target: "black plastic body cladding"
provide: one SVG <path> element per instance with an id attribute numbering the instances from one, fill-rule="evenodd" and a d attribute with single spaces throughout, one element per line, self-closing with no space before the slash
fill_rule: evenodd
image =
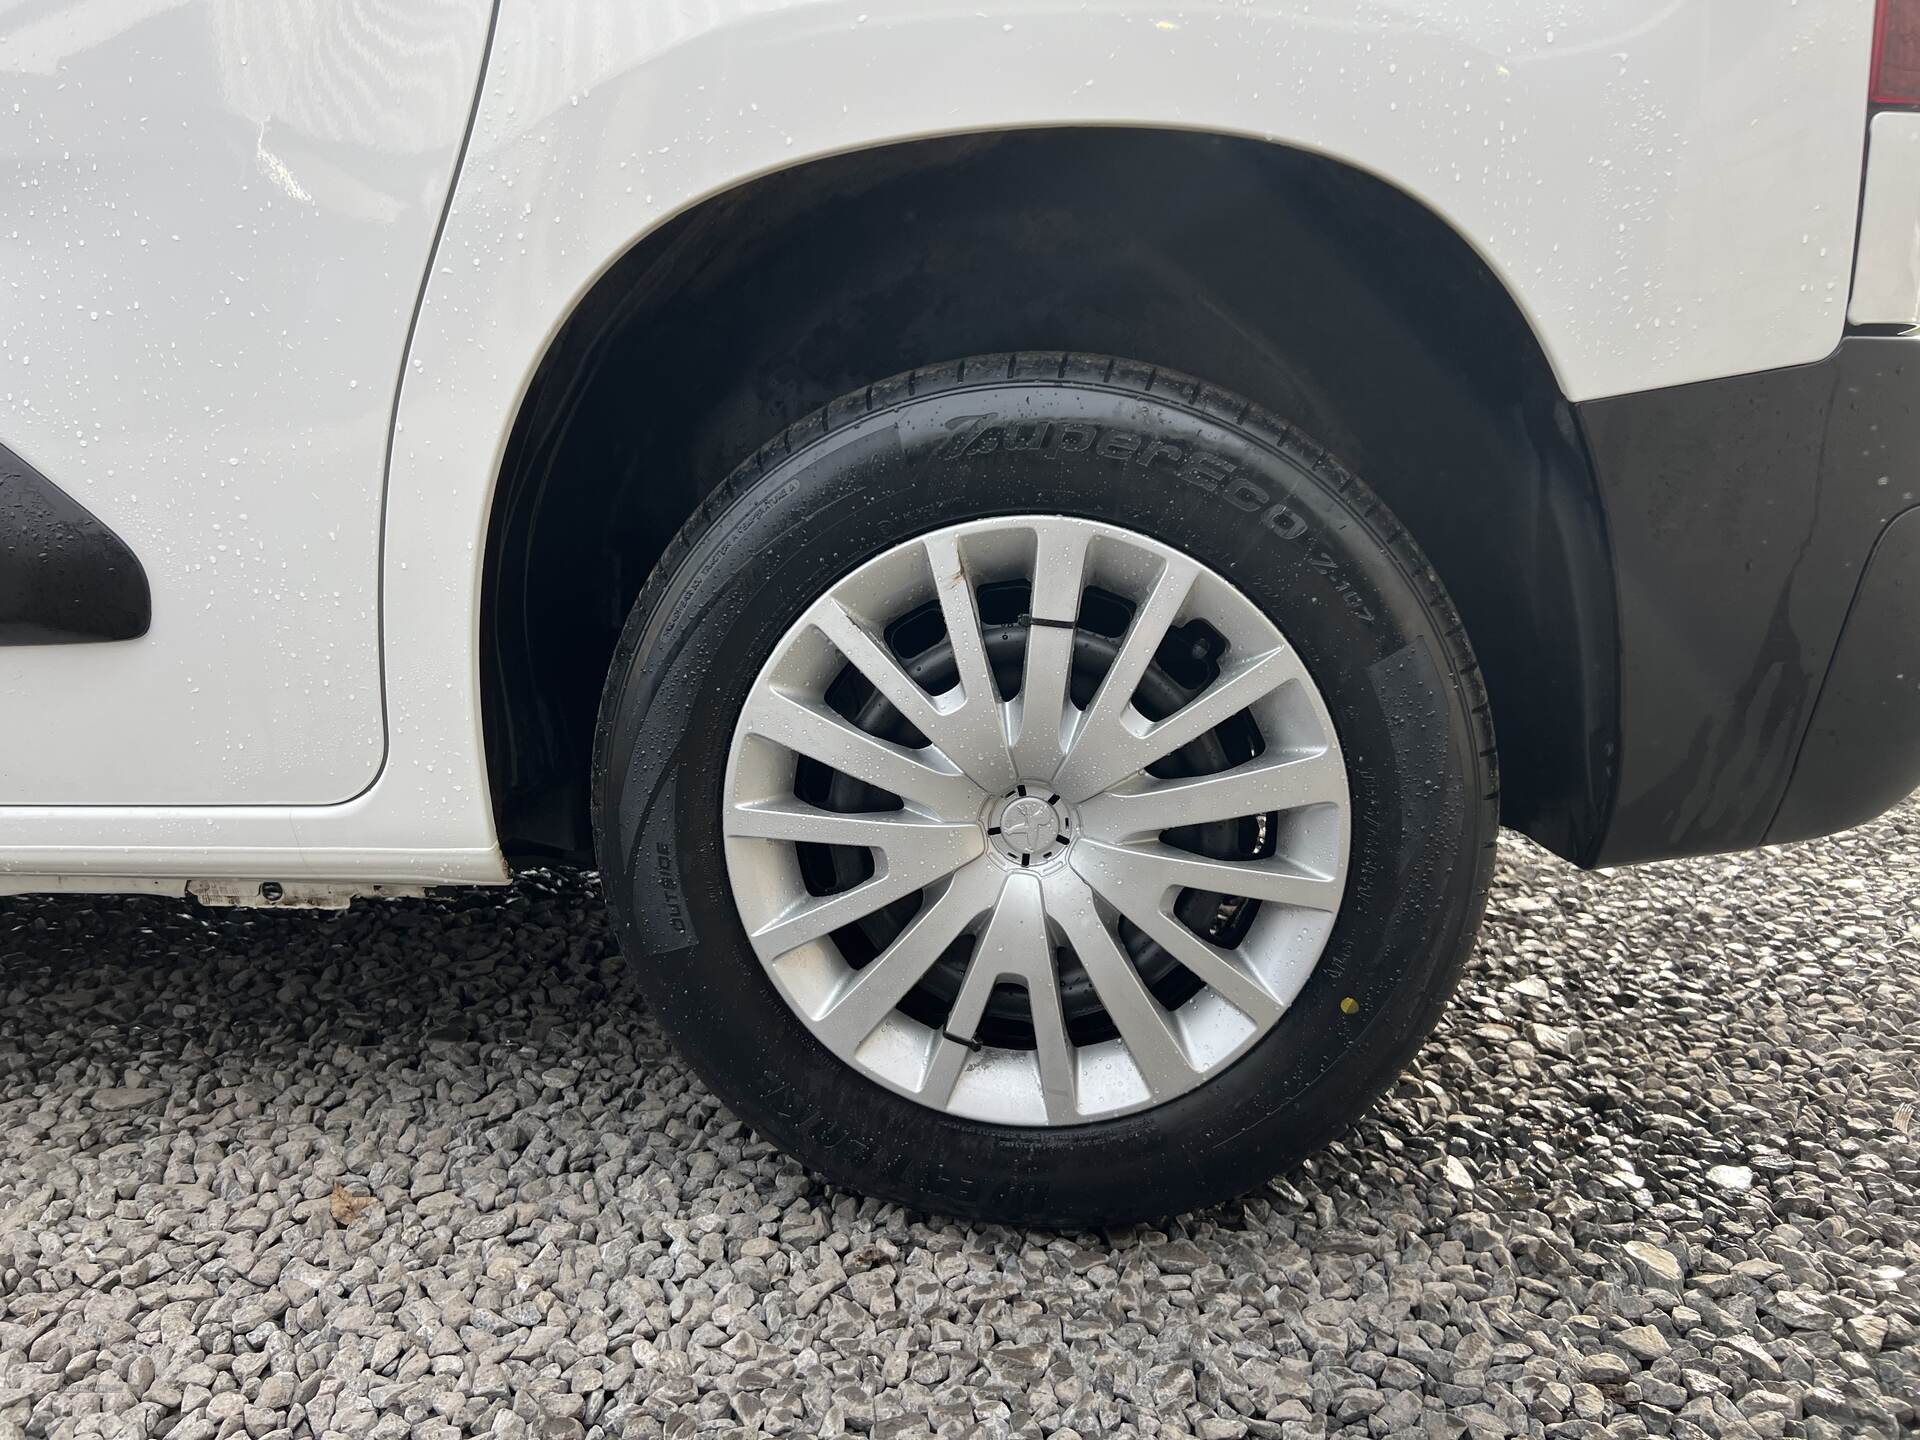
<path id="1" fill-rule="evenodd" d="M 1900 514 L 1885 530 L 1868 561 L 1807 730 L 1787 791 L 1767 837 L 1770 842 L 1790 841 L 1854 826 L 1888 809 L 1920 785 L 1920 507 Z"/>
<path id="2" fill-rule="evenodd" d="M 1605 505 L 1614 554 L 1621 648 L 1618 792 L 1604 839 L 1585 863 L 1610 864 L 1744 848 L 1794 836 L 1773 828 L 1869 555 L 1892 517 L 1920 499 L 1920 344 L 1906 339 L 1857 337 L 1818 364 L 1591 402 L 1579 407 Z M 1853 750 L 1851 763 L 1874 770 L 1889 766 L 1889 747 L 1911 759 L 1920 735 L 1889 741 Z M 1812 813 L 1796 805 L 1795 836 L 1809 834 Z M 1836 810 L 1833 829 L 1869 816 Z M 1847 746 L 1828 739 L 1833 763 L 1846 763 Z M 1879 684 L 1900 684 L 1888 671 Z"/>
<path id="3" fill-rule="evenodd" d="M 4 445 L 0 445 L 0 646 L 84 643 L 135 639 L 145 634 L 152 618 L 149 584 L 138 558 L 110 528 Z"/>

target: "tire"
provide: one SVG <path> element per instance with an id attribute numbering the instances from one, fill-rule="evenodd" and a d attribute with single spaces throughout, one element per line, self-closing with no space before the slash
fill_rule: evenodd
<path id="1" fill-rule="evenodd" d="M 843 398 L 773 439 L 712 493 L 669 548 L 630 614 L 612 665 L 596 734 L 593 822 L 609 901 L 651 1007 L 682 1054 L 734 1113 L 830 1181 L 946 1215 L 1051 1226 L 1100 1225 L 1164 1216 L 1240 1195 L 1353 1123 L 1410 1058 L 1448 1000 L 1483 913 L 1498 819 L 1488 704 L 1461 623 L 1431 567 L 1381 502 L 1319 447 L 1245 401 L 1185 377 L 1103 357 L 1024 354 L 975 358 L 894 378 Z M 852 928 L 766 961 L 768 895 L 846 854 L 739 835 L 746 784 L 829 784 L 753 732 L 777 676 L 820 665 L 818 632 L 798 622 L 824 593 L 903 571 L 915 544 L 999 547 L 1006 528 L 1045 546 L 1050 526 L 1131 576 L 1136 550 L 1169 575 L 1185 556 L 1212 577 L 1190 592 L 1231 608 L 1236 594 L 1281 632 L 1309 682 L 1278 693 L 1318 699 L 1272 723 L 1328 728 L 1344 778 L 1311 806 L 1232 821 L 1233 865 L 1287 871 L 1300 844 L 1305 874 L 1340 874 L 1332 912 L 1170 889 L 1160 906 L 1200 905 L 1207 938 L 1245 971 L 1320 939 L 1317 957 L 1277 1016 L 1188 1088 L 1158 1088 L 1145 1061 L 1101 1091 L 1085 1049 L 1069 1054 L 1075 1089 L 1062 1098 L 1056 1035 L 1079 1047 L 1118 1027 L 1071 967 L 1100 942 L 1068 941 L 1056 977 L 1059 1026 L 1037 990 L 994 988 L 978 1021 L 960 1021 L 970 964 L 951 950 L 883 1024 L 940 1054 L 973 1050 L 942 1109 L 890 1082 L 866 1049 L 829 1048 L 801 993 L 836 962 L 844 996 L 859 943 Z M 1011 874 L 1000 894 L 1050 897 L 1101 862 L 1089 819 L 1048 858 L 1007 842 L 1031 816 L 1008 796 L 982 810 L 983 841 L 958 822 L 940 832 Z M 1164 935 L 1169 951 L 1103 899 L 1097 910 L 1169 1010 L 1197 979 L 1167 956 L 1194 951 L 1183 936 Z M 1117 655 L 1152 605 L 1088 587 L 1070 625 L 1072 654 L 1104 644 Z M 1208 670 L 1194 685 L 1225 685 L 1235 648 L 1209 655 L 1208 625 L 1188 620 L 1176 635 Z M 1018 601 L 964 573 L 988 641 L 1003 639 L 986 612 Z M 1258 717 L 1255 740 L 1219 740 L 1278 763 L 1307 749 L 1278 748 Z M 1204 994 L 1179 1013 L 1223 1024 L 1248 1017 Z M 1168 830 L 1149 846 L 1158 863 L 1183 865 L 1183 832 Z M 1108 641 L 1087 618 L 1098 599 L 1122 616 Z M 1189 664 L 1164 642 L 1153 653 L 1154 678 Z M 1093 1092 L 1114 1103 L 1083 1120 L 1075 1107 Z M 1050 798 L 1063 828 L 1077 818 L 1063 792 Z M 1091 816 L 1114 804 L 1105 790 L 1080 805 Z M 934 886 L 912 900 L 928 913 L 945 892 Z M 862 693 L 851 666 L 835 684 Z M 807 878 L 808 896 L 838 893 Z"/>

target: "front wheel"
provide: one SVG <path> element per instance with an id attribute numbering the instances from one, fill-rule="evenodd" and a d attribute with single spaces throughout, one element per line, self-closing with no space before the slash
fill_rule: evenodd
<path id="1" fill-rule="evenodd" d="M 784 433 L 720 487 L 671 548 L 629 617 L 608 685 L 596 748 L 596 825 L 609 898 L 658 1018 L 692 1064 L 736 1113 L 832 1180 L 945 1213 L 1030 1223 L 1109 1223 L 1182 1211 L 1253 1186 L 1351 1122 L 1403 1065 L 1443 1007 L 1482 914 L 1496 820 L 1487 708 L 1459 621 L 1430 567 L 1378 500 L 1326 455 L 1244 401 L 1187 379 L 1105 358 L 989 356 L 872 385 Z"/>

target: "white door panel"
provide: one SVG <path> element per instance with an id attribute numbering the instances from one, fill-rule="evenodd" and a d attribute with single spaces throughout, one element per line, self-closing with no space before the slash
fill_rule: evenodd
<path id="1" fill-rule="evenodd" d="M 0 439 L 117 532 L 144 564 L 153 594 L 151 633 L 131 643 L 0 648 L 0 805 L 216 805 L 339 802 L 366 788 L 381 768 L 385 748 L 380 678 L 379 549 L 386 448 L 404 345 L 474 99 L 492 6 L 486 0 L 18 0 L 0 13 Z"/>

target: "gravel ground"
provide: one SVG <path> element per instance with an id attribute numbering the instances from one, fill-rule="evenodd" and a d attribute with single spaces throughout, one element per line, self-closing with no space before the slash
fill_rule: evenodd
<path id="1" fill-rule="evenodd" d="M 500 896 L 360 907 L 339 918 L 209 911 L 158 899 L 0 901 L 0 1440 L 46 1435 L 525 1437 L 795 1434 L 1141 1436 L 1860 1436 L 1911 1431 L 1920 1394 L 1920 802 L 1861 832 L 1791 850 L 1589 877 L 1507 842 L 1485 937 L 1454 1010 L 1402 1085 L 1345 1143 L 1246 1201 L 1129 1232 L 1061 1235 L 958 1226 L 824 1188 L 736 1124 L 678 1064 L 632 997 L 590 886 L 541 875 Z"/>

